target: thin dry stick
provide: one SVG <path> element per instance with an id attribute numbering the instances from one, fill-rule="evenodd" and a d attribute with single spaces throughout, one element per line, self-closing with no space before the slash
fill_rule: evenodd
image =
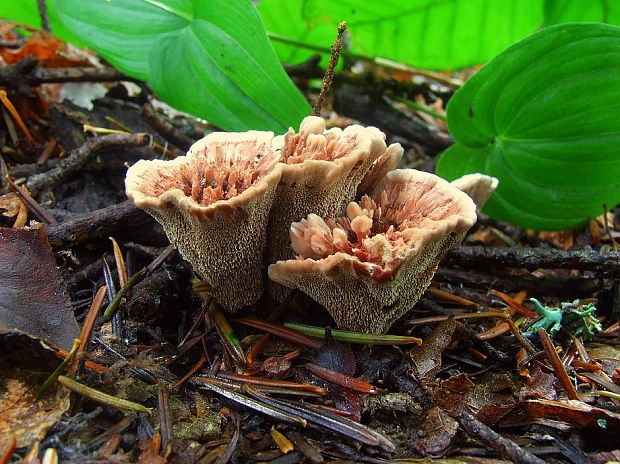
<path id="1" fill-rule="evenodd" d="M 173 436 L 169 398 L 169 391 L 165 385 L 161 382 L 158 382 L 158 414 L 160 422 L 160 431 L 161 439 L 160 456 L 167 457 L 171 452 L 172 448 L 171 448 Z"/>
<path id="2" fill-rule="evenodd" d="M 0 90 L 0 100 L 5 107 L 9 112 L 23 133 L 29 141 L 34 142 L 34 139 L 15 107 L 9 99 L 5 90 Z"/>
<path id="3" fill-rule="evenodd" d="M 75 357 L 71 365 L 68 370 L 69 375 L 80 373 L 83 367 L 85 360 L 83 355 L 87 350 L 96 319 L 103 305 L 107 291 L 107 287 L 105 286 L 100 287 L 93 300 L 80 334 L 79 338 L 81 342 Z"/>
<path id="4" fill-rule="evenodd" d="M 323 105 L 323 101 L 328 91 L 332 84 L 333 80 L 334 69 L 338 62 L 342 48 L 342 36 L 347 27 L 346 21 L 342 21 L 338 27 L 338 35 L 331 49 L 330 60 L 324 76 L 320 93 L 313 108 L 312 115 L 319 116 Z"/>
<path id="5" fill-rule="evenodd" d="M 459 415 L 453 416 L 466 431 L 470 435 L 479 439 L 497 452 L 503 457 L 507 458 L 512 462 L 520 464 L 544 464 L 545 461 L 537 457 L 517 444 L 513 441 L 502 436 L 483 423 L 472 414 L 468 412 L 466 412 Z"/>
<path id="6" fill-rule="evenodd" d="M 541 327 L 538 331 L 538 334 L 547 356 L 562 387 L 565 391 L 569 399 L 574 400 L 578 400 L 579 398 L 577 393 L 568 375 L 560 358 L 557 353 L 552 341 L 545 329 Z"/>
<path id="7" fill-rule="evenodd" d="M 149 134 L 139 133 L 134 134 L 116 134 L 90 138 L 81 146 L 71 151 L 71 154 L 59 162 L 55 167 L 44 173 L 34 175 L 29 178 L 27 183 L 32 195 L 36 197 L 43 189 L 51 189 L 81 170 L 87 162 L 99 152 L 106 150 L 114 150 L 143 147 L 148 145 L 150 140 Z"/>
<path id="8" fill-rule="evenodd" d="M 22 201 L 39 221 L 43 222 L 50 225 L 56 225 L 59 223 L 37 202 L 32 198 L 26 189 L 17 185 L 9 175 L 7 175 L 6 179 L 10 186 L 15 191 Z"/>
<path id="9" fill-rule="evenodd" d="M 37 4 L 41 21 L 41 25 L 43 30 L 47 32 L 51 32 L 50 22 L 47 7 L 46 0 L 37 0 Z"/>

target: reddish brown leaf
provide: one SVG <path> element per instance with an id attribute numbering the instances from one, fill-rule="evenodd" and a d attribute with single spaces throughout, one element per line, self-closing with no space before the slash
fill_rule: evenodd
<path id="1" fill-rule="evenodd" d="M 82 59 L 68 59 L 69 54 L 66 43 L 59 40 L 44 31 L 36 31 L 30 34 L 22 47 L 16 50 L 5 48 L 0 49 L 0 54 L 7 64 L 11 64 L 16 63 L 29 56 L 34 56 L 47 67 L 68 67 L 88 64 Z"/>
<path id="2" fill-rule="evenodd" d="M 519 397 L 522 399 L 541 398 L 553 400 L 557 399 L 557 393 L 555 388 L 556 380 L 554 376 L 543 371 L 540 363 L 536 362 L 530 372 L 531 380 L 523 387 L 519 393 Z"/>
<path id="3" fill-rule="evenodd" d="M 450 417 L 446 412 L 436 407 L 429 411 L 427 416 L 424 420 L 420 429 L 412 433 L 412 445 L 421 455 L 432 457 L 439 457 L 444 455 L 450 448 L 458 430 L 458 422 Z"/>
<path id="4" fill-rule="evenodd" d="M 445 321 L 436 328 L 431 333 L 424 341 L 422 345 L 412 348 L 410 352 L 411 358 L 419 376 L 431 378 L 438 372 L 441 366 L 441 355 L 450 342 L 457 327 L 457 322 L 452 318 Z"/>
<path id="5" fill-rule="evenodd" d="M 542 399 L 538 400 L 528 400 L 523 403 L 523 410 L 532 417 L 560 420 L 582 428 L 589 428 L 600 431 L 607 430 L 617 435 L 620 431 L 620 414 L 592 406 L 582 402 L 575 400 L 565 403 L 557 401 L 545 400 Z M 605 429 L 601 429 L 601 422 L 605 424 Z"/>
<path id="6" fill-rule="evenodd" d="M 73 314 L 71 304 L 61 283 L 61 277 L 56 265 L 48 240 L 45 228 L 38 226 L 28 229 L 0 228 L 0 327 L 6 331 L 18 330 L 40 338 L 54 345 L 68 349 L 72 346 L 73 339 L 78 336 L 79 328 Z"/>

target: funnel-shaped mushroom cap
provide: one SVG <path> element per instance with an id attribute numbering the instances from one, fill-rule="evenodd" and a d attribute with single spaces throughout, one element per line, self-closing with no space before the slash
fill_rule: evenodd
<path id="1" fill-rule="evenodd" d="M 471 197 L 478 209 L 481 209 L 486 202 L 497 188 L 499 182 L 497 178 L 479 173 L 465 175 L 451 182 L 451 184 Z"/>
<path id="2" fill-rule="evenodd" d="M 374 162 L 386 152 L 385 135 L 376 128 L 353 125 L 342 130 L 338 128 L 326 129 L 325 122 L 322 118 L 311 116 L 303 120 L 298 134 L 291 129 L 286 135 L 281 160 L 285 164 L 270 217 L 268 238 L 267 262 L 293 258 L 295 254 L 290 246 L 289 229 L 292 222 L 311 213 L 325 217 L 341 215 L 347 203 L 354 198 L 359 184 L 371 168 Z M 289 291 L 275 285 L 272 289 L 272 296 L 282 300 Z M 391 159 L 403 150 L 399 144 L 390 146 Z"/>
<path id="3" fill-rule="evenodd" d="M 299 255 L 297 259 L 278 262 L 269 266 L 269 277 L 287 286 L 300 289 L 325 306 L 341 328 L 369 332 L 386 332 L 393 322 L 414 306 L 429 284 L 439 262 L 450 247 L 461 240 L 466 232 L 476 221 L 475 205 L 467 195 L 435 175 L 410 169 L 390 171 L 373 189 L 370 196 L 364 196 L 359 203 L 351 202 L 347 208 L 347 217 L 325 220 L 314 214 L 291 225 L 290 234 L 293 249 Z"/>
<path id="4" fill-rule="evenodd" d="M 211 285 L 210 293 L 227 309 L 233 311 L 256 301 L 262 294 L 262 259 L 264 252 L 267 220 L 281 173 L 279 160 L 283 137 L 274 137 L 272 132 L 249 131 L 244 133 L 213 133 L 193 144 L 186 156 L 169 161 L 139 161 L 129 169 L 126 179 L 126 193 L 138 207 L 145 210 L 161 223 L 170 241 L 176 246 L 183 257 L 193 265 L 195 271 Z"/>

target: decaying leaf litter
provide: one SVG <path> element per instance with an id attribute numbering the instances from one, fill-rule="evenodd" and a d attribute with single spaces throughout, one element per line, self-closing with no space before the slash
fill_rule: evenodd
<path id="1" fill-rule="evenodd" d="M 154 109 L 145 90 L 130 96 L 121 76 L 105 68 L 90 69 L 77 59 L 63 63 L 71 72 L 61 73 L 41 59 L 23 58 L 0 69 L 3 93 L 2 230 L 2 273 L 16 285 L 0 289 L 3 365 L 0 452 L 5 463 L 15 454 L 34 460 L 52 448 L 62 461 L 219 462 L 317 462 L 334 461 L 389 462 L 437 457 L 479 462 L 498 460 L 518 462 L 602 462 L 619 459 L 616 445 L 620 429 L 619 396 L 618 308 L 620 301 L 617 213 L 613 209 L 576 231 L 538 234 L 480 216 L 462 243 L 449 251 L 422 299 L 392 326 L 388 335 L 358 335 L 336 330 L 328 312 L 301 292 L 293 291 L 280 303 L 264 296 L 241 314 L 230 316 L 209 295 L 210 289 L 169 244 L 160 226 L 124 197 L 125 168 L 140 159 L 172 159 L 184 154 L 192 143 L 212 128 L 186 117 L 170 117 Z M 329 127 L 376 126 L 406 150 L 398 167 L 432 171 L 434 156 L 451 142 L 441 121 L 386 101 L 353 109 L 349 102 L 363 95 L 376 98 L 378 86 L 395 95 L 421 94 L 423 103 L 448 99 L 455 89 L 427 79 L 417 86 L 373 68 L 360 75 L 337 73 L 323 112 Z M 106 93 L 89 112 L 69 103 L 52 103 L 68 76 L 75 81 L 106 82 Z M 313 60 L 289 71 L 311 101 L 317 97 L 307 85 L 307 75 L 323 76 Z M 40 388 L 64 358 L 71 358 L 46 392 Z M 63 278 L 49 269 L 52 252 Z M 37 427 L 25 427 L 25 417 L 37 417 Z M 402 118 L 417 121 L 412 125 L 394 127 Z M 74 314 L 81 331 L 75 323 L 57 323 Z M 61 296 L 65 285 L 73 307 Z M 30 219 L 42 224 L 26 228 Z M 23 321 L 14 321 L 16 309 Z"/>

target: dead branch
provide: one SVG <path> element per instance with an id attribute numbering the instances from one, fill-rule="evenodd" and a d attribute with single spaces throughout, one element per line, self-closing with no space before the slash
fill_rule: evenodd
<path id="1" fill-rule="evenodd" d="M 471 413 L 466 412 L 453 416 L 468 434 L 481 440 L 488 446 L 498 452 L 501 456 L 506 458 L 515 463 L 524 464 L 544 464 L 544 461 L 525 450 L 513 441 L 505 438 L 480 421 Z"/>
<path id="2" fill-rule="evenodd" d="M 106 135 L 89 139 L 80 147 L 72 151 L 70 155 L 59 163 L 56 167 L 44 173 L 33 175 L 27 180 L 27 185 L 33 196 L 38 195 L 43 189 L 50 189 L 67 179 L 72 175 L 80 171 L 91 157 L 96 153 L 104 150 L 141 147 L 146 146 L 150 140 L 149 134 L 139 133 L 134 134 L 118 134 Z"/>
<path id="3" fill-rule="evenodd" d="M 136 227 L 145 224 L 149 219 L 148 214 L 143 211 L 136 208 L 131 200 L 127 201 L 78 216 L 74 219 L 65 222 L 48 228 L 48 237 L 52 248 L 57 249 L 64 248 L 82 243 L 86 241 L 109 236 L 114 232 L 129 227 Z"/>
<path id="4" fill-rule="evenodd" d="M 23 90 L 24 83 L 33 86 L 45 83 L 74 82 L 113 82 L 125 80 L 133 81 L 136 80 L 123 74 L 114 68 L 108 67 L 97 68 L 93 67 L 49 68 L 38 67 L 38 60 L 32 56 L 28 56 L 19 62 L 0 68 L 0 85 L 8 87 L 17 88 Z"/>
<path id="5" fill-rule="evenodd" d="M 589 270 L 612 275 L 620 274 L 620 252 L 601 252 L 588 248 L 567 251 L 554 249 L 536 248 L 523 248 L 517 247 L 503 248 L 476 246 L 456 246 L 447 255 L 444 262 L 451 265 L 457 265 L 469 268 L 474 267 L 486 267 L 494 265 L 525 268 L 529 270 L 559 268 L 566 269 Z"/>
<path id="6" fill-rule="evenodd" d="M 145 121 L 153 127 L 163 138 L 183 151 L 187 151 L 193 143 L 191 139 L 185 135 L 171 123 L 167 120 L 149 104 L 147 104 L 142 107 L 141 114 Z"/>

